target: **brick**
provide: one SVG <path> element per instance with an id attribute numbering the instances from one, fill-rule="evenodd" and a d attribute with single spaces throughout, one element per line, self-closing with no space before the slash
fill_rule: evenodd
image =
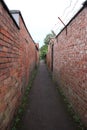
<path id="1" fill-rule="evenodd" d="M 53 53 L 53 76 L 56 81 L 62 89 L 69 100 L 72 105 L 73 103 L 73 107 L 75 111 L 79 114 L 83 122 L 87 125 L 87 53 L 86 55 L 87 46 L 86 41 L 87 43 L 87 34 L 86 36 L 87 30 L 87 12 L 86 14 L 87 8 L 85 8 L 68 24 L 67 29 L 67 36 L 66 33 L 66 29 L 65 29 L 58 35 L 57 36 L 53 44 L 54 44 Z M 47 60 L 47 64 L 50 70 L 51 70 L 52 60 L 52 42 L 48 47 Z"/>
<path id="2" fill-rule="evenodd" d="M 4 7 L 2 2 L 0 2 L 0 113 L 3 113 L 1 114 L 0 115 L 0 130 L 4 130 L 7 129 L 8 125 L 10 128 L 10 123 L 14 115 L 17 110 L 18 106 L 20 105 L 20 101 L 23 95 L 22 91 L 23 87 L 25 91 L 26 87 L 27 83 L 28 84 L 31 74 L 31 73 L 35 67 L 35 65 L 38 65 L 39 61 L 39 52 L 37 48 L 36 50 L 36 45 L 33 40 L 26 28 L 23 21 L 19 13 L 20 27 L 20 31 L 11 17 L 8 13 L 8 11 Z M 3 119 L 1 118 L 6 117 Z M 38 46 L 37 47 L 38 49 Z"/>

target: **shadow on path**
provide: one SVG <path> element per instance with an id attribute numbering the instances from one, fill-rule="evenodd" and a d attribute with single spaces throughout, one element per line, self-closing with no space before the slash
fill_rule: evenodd
<path id="1" fill-rule="evenodd" d="M 24 114 L 23 119 L 21 123 L 21 127 L 20 130 L 76 130 L 75 126 L 71 120 L 72 119 L 68 116 L 63 104 L 61 100 L 60 96 L 57 91 L 56 87 L 53 82 L 52 82 L 48 72 L 46 66 L 42 60 L 40 63 L 40 64 L 37 75 L 34 82 L 30 92 L 29 94 L 29 98 L 26 110 Z"/>

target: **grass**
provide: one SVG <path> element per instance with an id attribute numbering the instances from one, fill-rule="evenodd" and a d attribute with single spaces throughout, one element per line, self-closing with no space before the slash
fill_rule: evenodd
<path id="1" fill-rule="evenodd" d="M 22 102 L 19 108 L 15 118 L 14 119 L 13 123 L 12 128 L 11 130 L 17 130 L 20 124 L 23 114 L 25 110 L 26 105 L 28 100 L 29 93 L 32 86 L 32 84 L 36 76 L 37 72 L 37 67 L 33 72 L 31 76 L 31 78 L 25 92 L 23 97 Z"/>
<path id="2" fill-rule="evenodd" d="M 58 91 L 61 96 L 67 111 L 73 120 L 77 127 L 77 130 L 87 130 L 87 129 L 83 123 L 82 122 L 79 116 L 74 110 L 72 106 L 73 105 L 69 103 L 71 102 L 69 102 L 61 88 L 60 89 L 56 83 L 57 89 Z"/>
<path id="3" fill-rule="evenodd" d="M 77 130 L 87 130 L 87 129 L 83 123 L 82 122 L 79 116 L 74 110 L 72 106 L 72 104 L 70 104 L 70 103 L 66 97 L 64 93 L 57 83 L 55 79 L 53 78 L 52 73 L 53 72 L 49 71 L 48 66 L 47 67 L 49 74 L 49 75 L 56 86 L 57 89 L 59 94 L 60 94 L 61 98 L 62 99 L 68 113 L 71 117 L 73 121 L 76 125 L 77 126 Z"/>

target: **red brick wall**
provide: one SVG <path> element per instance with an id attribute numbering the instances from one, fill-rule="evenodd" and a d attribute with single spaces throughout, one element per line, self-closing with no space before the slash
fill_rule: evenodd
<path id="1" fill-rule="evenodd" d="M 49 70 L 53 71 L 51 70 L 53 70 L 53 65 L 52 67 L 53 61 L 53 59 L 52 58 L 54 54 L 54 48 L 53 50 L 54 46 L 55 42 L 56 44 L 56 39 L 54 38 L 53 37 L 50 41 L 49 45 L 48 46 L 48 51 L 46 57 L 47 67 L 48 65 Z"/>
<path id="2" fill-rule="evenodd" d="M 0 130 L 6 130 L 9 126 L 9 125 L 18 106 L 20 104 L 21 98 L 28 83 L 30 76 L 31 73 L 35 66 L 36 49 L 35 44 L 29 33 L 24 25 L 23 20 L 20 14 L 20 26 L 19 24 L 20 29 L 19 29 L 14 21 L 11 16 L 7 8 L 3 2 L 4 1 L 0 1 Z"/>
<path id="3" fill-rule="evenodd" d="M 36 58 L 35 56 L 36 62 L 36 68 L 38 66 L 39 62 L 39 44 L 37 42 L 36 47 L 36 53 L 35 51 L 36 55 L 35 53 Z"/>
<path id="4" fill-rule="evenodd" d="M 27 85 L 29 77 L 29 75 L 30 75 L 32 71 L 35 66 L 36 63 L 34 62 L 36 62 L 35 59 L 36 48 L 34 43 L 33 40 L 30 35 L 27 31 L 22 21 L 21 16 L 20 19 L 20 38 L 21 46 L 22 48 L 20 49 L 24 52 L 21 54 L 22 62 L 22 68 L 21 66 L 22 71 L 21 71 L 23 75 L 22 80 L 24 80 L 26 75 L 26 80 L 24 81 L 24 85 L 25 83 Z"/>
<path id="5" fill-rule="evenodd" d="M 84 8 L 69 24 L 67 27 L 67 36 L 66 33 L 66 28 L 57 36 L 56 41 L 59 41 L 54 44 L 54 56 L 53 73 L 54 79 L 55 79 L 63 90 L 65 94 L 66 95 L 73 106 L 74 110 L 78 113 L 85 124 L 87 124 L 87 8 Z"/>
<path id="6" fill-rule="evenodd" d="M 67 35 L 66 32 L 66 28 L 62 30 L 60 34 L 55 38 L 56 42 L 54 42 L 53 55 L 53 76 L 54 78 L 62 89 L 72 105 L 74 109 L 80 116 L 82 120 L 86 125 L 87 123 L 87 8 L 83 8 L 70 22 L 67 26 Z M 49 45 L 47 57 L 47 62 L 49 69 L 51 65 L 51 46 L 53 45 Z"/>
<path id="7" fill-rule="evenodd" d="M 52 50 L 51 45 L 48 45 L 48 51 L 46 56 L 46 60 L 48 68 L 51 70 L 51 48 Z"/>

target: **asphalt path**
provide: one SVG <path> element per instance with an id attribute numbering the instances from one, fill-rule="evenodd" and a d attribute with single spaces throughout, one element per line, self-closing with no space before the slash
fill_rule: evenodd
<path id="1" fill-rule="evenodd" d="M 29 94 L 27 106 L 22 120 L 20 130 L 77 130 L 74 124 L 71 119 L 71 118 L 67 112 L 61 99 L 61 97 L 57 90 L 55 85 L 51 79 L 46 66 L 44 62 L 42 61 L 41 60 L 39 67 L 36 78 L 35 79 L 30 92 Z"/>

